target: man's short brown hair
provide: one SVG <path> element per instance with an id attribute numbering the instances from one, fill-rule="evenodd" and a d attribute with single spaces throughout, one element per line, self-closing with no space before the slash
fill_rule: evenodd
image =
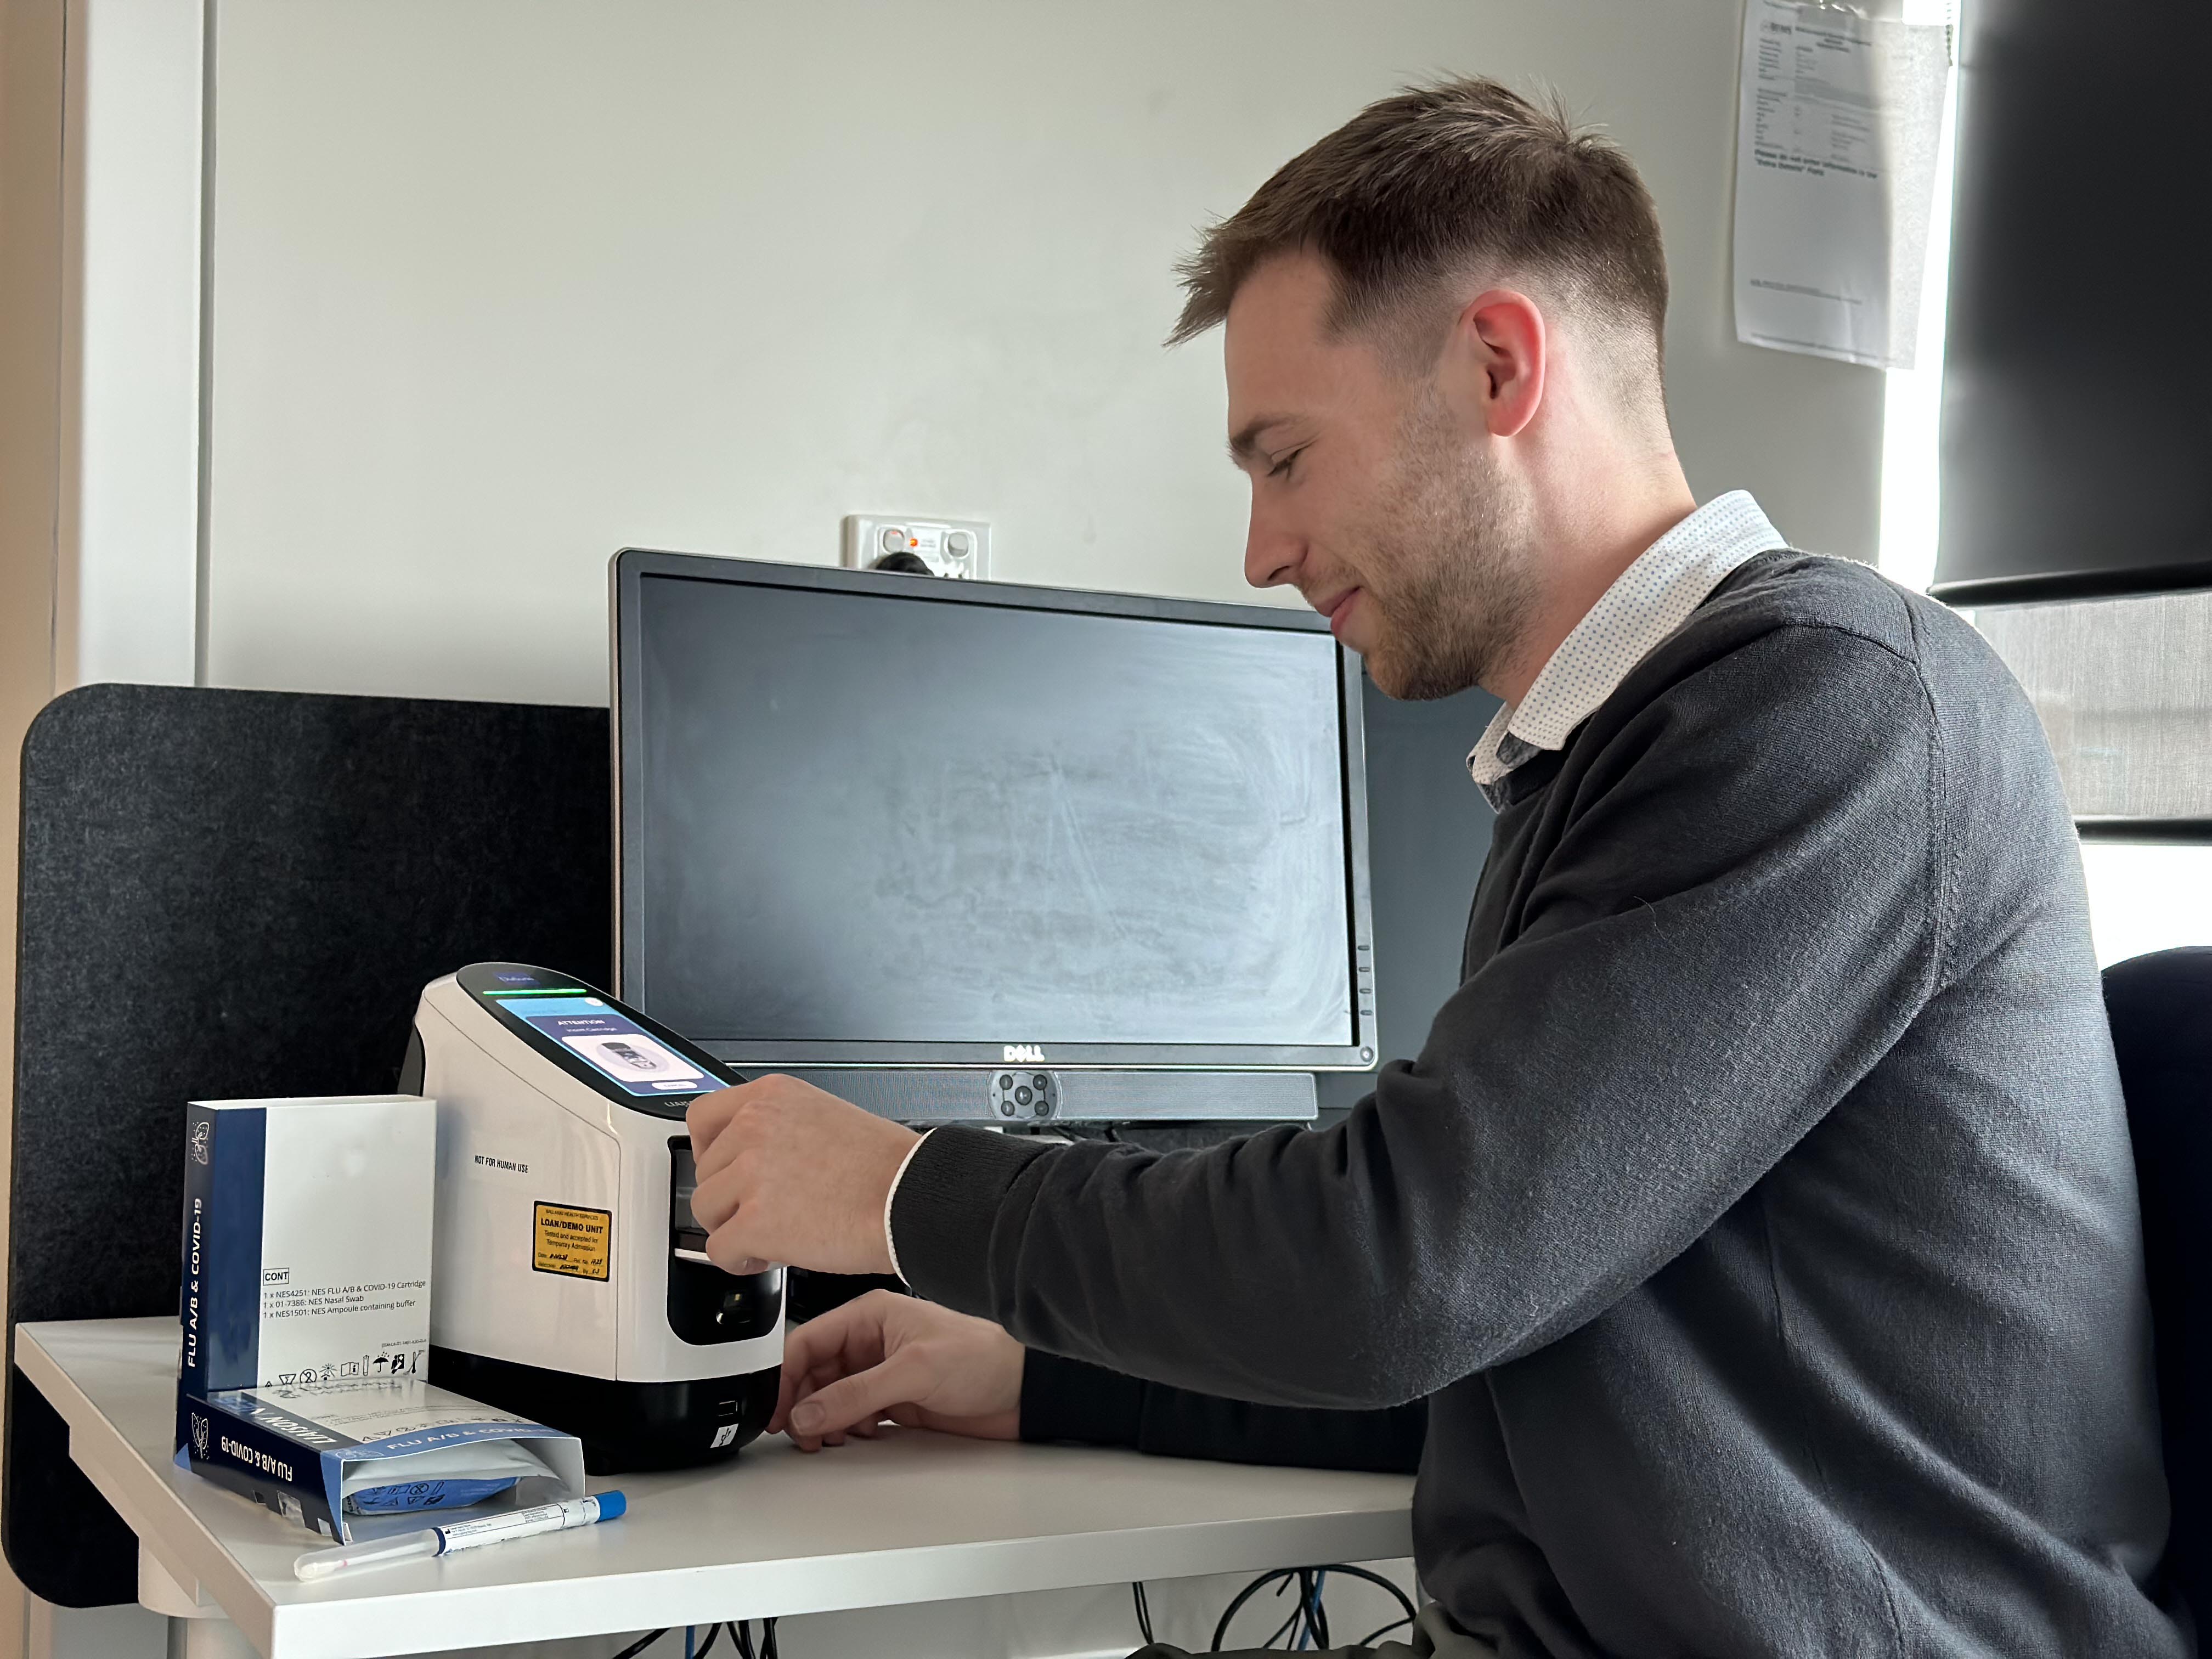
<path id="1" fill-rule="evenodd" d="M 1601 319 L 1650 334 L 1656 374 L 1668 288 L 1656 207 L 1635 168 L 1620 147 L 1488 78 L 1471 77 L 1410 88 L 1372 105 L 1278 170 L 1235 215 L 1208 229 L 1198 250 L 1177 267 L 1188 297 L 1168 343 L 1182 343 L 1225 319 L 1234 295 L 1257 266 L 1278 254 L 1311 249 L 1333 266 L 1338 290 L 1329 324 L 1338 332 L 1401 322 L 1419 325 L 1432 353 L 1446 319 L 1431 306 L 1454 279 L 1479 266 L 1549 280 Z"/>

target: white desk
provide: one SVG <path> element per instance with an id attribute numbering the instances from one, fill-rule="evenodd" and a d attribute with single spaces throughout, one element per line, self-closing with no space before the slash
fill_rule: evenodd
<path id="1" fill-rule="evenodd" d="M 191 1601 L 234 1627 L 266 1659 L 354 1659 L 467 1646 L 1326 1562 L 1401 1558 L 1411 1553 L 1407 1477 L 1232 1466 L 1078 1448 L 967 1442 L 921 1432 L 894 1432 L 807 1457 L 778 1437 L 754 1443 L 732 1466 L 594 1481 L 629 1494 L 628 1516 L 596 1527 L 302 1585 L 290 1573 L 294 1557 L 319 1540 L 246 1499 L 175 1468 L 172 1462 L 178 1332 L 173 1319 L 28 1323 L 17 1328 L 15 1362 L 69 1424 L 71 1457 L 141 1540 L 143 1583 Z"/>

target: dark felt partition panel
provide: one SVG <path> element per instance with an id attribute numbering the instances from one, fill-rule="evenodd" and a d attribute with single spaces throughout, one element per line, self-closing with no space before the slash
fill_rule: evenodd
<path id="1" fill-rule="evenodd" d="M 40 713 L 24 744 L 9 1328 L 18 1321 L 173 1314 L 178 1304 L 182 1107 L 188 1099 L 392 1091 L 421 986 L 471 960 L 532 961 L 605 984 L 610 978 L 611 842 L 608 715 L 599 709 L 102 684 L 69 693 Z M 60 1419 L 10 1364 L 0 1533 L 9 1563 L 33 1592 L 71 1607 L 136 1600 L 136 1551 L 129 1533 L 70 1462 Z"/>

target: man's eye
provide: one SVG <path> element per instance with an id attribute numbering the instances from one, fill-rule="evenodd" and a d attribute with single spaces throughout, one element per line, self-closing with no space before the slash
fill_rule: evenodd
<path id="1" fill-rule="evenodd" d="M 1291 474 L 1293 464 L 1303 451 L 1302 447 L 1288 453 L 1269 468 L 1268 476 L 1272 477 L 1285 477 Z"/>

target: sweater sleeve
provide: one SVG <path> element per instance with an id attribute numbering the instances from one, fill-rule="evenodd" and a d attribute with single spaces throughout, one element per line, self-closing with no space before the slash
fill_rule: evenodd
<path id="1" fill-rule="evenodd" d="M 1417 1471 L 1425 1437 L 1427 1402 L 1420 1401 L 1379 1410 L 1355 1411 L 1262 1406 L 1155 1383 L 1033 1350 L 1026 1356 L 1020 1406 L 1020 1437 L 1031 1441 L 1065 1441 L 1129 1448 L 1150 1454 L 1273 1466 L 1412 1474 Z"/>
<path id="2" fill-rule="evenodd" d="M 1278 1405 L 1375 1408 L 1414 1399 L 1571 1333 L 1691 1245 L 1873 1066 L 1929 997 L 1942 946 L 1942 750 L 1917 665 L 1881 642 L 1836 628 L 1780 624 L 1685 672 L 1608 730 L 1564 797 L 1557 780 L 1534 810 L 1562 816 L 1540 861 L 1512 874 L 1505 943 L 1448 1000 L 1419 1058 L 1385 1067 L 1373 1095 L 1328 1131 L 1279 1128 L 1203 1151 L 1152 1153 L 1100 1142 L 1053 1148 L 953 1126 L 932 1133 L 900 1183 L 891 1221 L 908 1282 L 933 1300 L 995 1320 L 1030 1346 L 1191 1390 Z"/>

